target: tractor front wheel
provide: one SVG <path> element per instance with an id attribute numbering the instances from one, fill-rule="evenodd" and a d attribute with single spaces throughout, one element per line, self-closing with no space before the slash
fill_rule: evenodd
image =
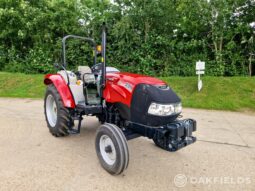
<path id="1" fill-rule="evenodd" d="M 48 127 L 51 134 L 57 137 L 61 137 L 69 135 L 68 131 L 68 127 L 72 124 L 73 121 L 70 116 L 69 111 L 68 109 L 64 107 L 62 100 L 57 90 L 53 84 L 51 84 L 47 86 L 47 88 L 44 101 L 44 111 L 47 124 Z"/>
<path id="2" fill-rule="evenodd" d="M 96 136 L 95 147 L 96 145 L 96 152 L 101 165 L 105 170 L 111 174 L 116 175 L 120 174 L 127 168 L 129 161 L 129 153 L 126 139 L 121 129 L 115 125 L 107 123 L 104 123 L 98 130 Z"/>

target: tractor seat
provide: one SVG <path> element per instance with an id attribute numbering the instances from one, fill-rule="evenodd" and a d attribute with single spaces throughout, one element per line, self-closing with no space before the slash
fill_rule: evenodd
<path id="1" fill-rule="evenodd" d="M 79 74 L 80 72 L 80 77 L 83 81 L 84 85 L 82 86 L 84 87 L 83 91 L 85 98 L 85 105 L 87 105 L 89 107 L 88 105 L 98 105 L 101 103 L 101 99 L 99 96 L 97 85 L 97 82 L 95 76 L 92 72 L 90 68 L 91 67 L 85 66 L 79 66 L 78 69 Z M 85 113 L 90 111 L 91 108 L 85 108 Z"/>
<path id="2" fill-rule="evenodd" d="M 95 76 L 92 72 L 90 68 L 91 67 L 85 66 L 78 66 L 78 70 L 80 74 L 80 78 L 84 81 L 85 84 L 95 84 L 96 82 Z"/>

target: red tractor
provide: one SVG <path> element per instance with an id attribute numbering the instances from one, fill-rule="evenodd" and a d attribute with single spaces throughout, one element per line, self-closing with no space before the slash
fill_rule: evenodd
<path id="1" fill-rule="evenodd" d="M 121 173 L 127 168 L 129 161 L 129 153 L 127 143 L 128 140 L 142 136 L 152 139 L 157 146 L 167 151 L 175 151 L 188 145 L 195 142 L 196 138 L 192 136 L 192 132 L 196 130 L 196 121 L 192 119 L 177 119 L 180 115 L 182 111 L 181 100 L 171 88 L 164 81 L 151 77 L 137 74 L 122 72 L 115 68 L 111 67 L 106 67 L 106 30 L 103 25 L 102 34 L 102 45 L 98 47 L 93 39 L 73 35 L 69 35 L 63 38 L 62 43 L 62 64 L 55 64 L 59 71 L 55 74 L 49 74 L 45 76 L 44 82 L 47 86 L 44 102 L 44 108 L 47 125 L 51 134 L 57 137 L 62 137 L 67 135 L 80 133 L 81 123 L 83 115 L 96 116 L 102 124 L 96 134 L 95 146 L 97 155 L 103 168 L 110 173 L 116 175 Z M 79 39 L 89 43 L 94 50 L 93 58 L 94 62 L 91 67 L 85 66 L 79 66 L 76 72 L 66 70 L 67 65 L 66 58 L 66 40 L 71 38 Z M 74 120 L 78 120 L 78 128 L 74 127 Z M 101 62 L 97 63 L 97 56 L 101 55 Z"/>

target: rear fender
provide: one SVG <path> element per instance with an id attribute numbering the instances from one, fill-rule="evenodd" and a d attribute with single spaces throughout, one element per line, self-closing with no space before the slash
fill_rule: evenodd
<path id="1" fill-rule="evenodd" d="M 54 84 L 54 85 L 56 88 L 62 99 L 64 106 L 70 108 L 75 108 L 75 102 L 72 94 L 69 87 L 68 86 L 65 81 L 62 77 L 61 75 L 57 74 L 47 74 L 44 78 L 44 83 L 45 85 Z"/>

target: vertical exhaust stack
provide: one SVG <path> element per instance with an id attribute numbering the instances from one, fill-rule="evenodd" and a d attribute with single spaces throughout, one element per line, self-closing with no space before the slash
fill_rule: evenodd
<path id="1" fill-rule="evenodd" d="M 102 93 L 100 94 L 103 95 L 103 90 L 105 86 L 106 80 L 106 27 L 105 23 L 103 23 L 102 30 L 102 74 L 101 89 Z"/>

